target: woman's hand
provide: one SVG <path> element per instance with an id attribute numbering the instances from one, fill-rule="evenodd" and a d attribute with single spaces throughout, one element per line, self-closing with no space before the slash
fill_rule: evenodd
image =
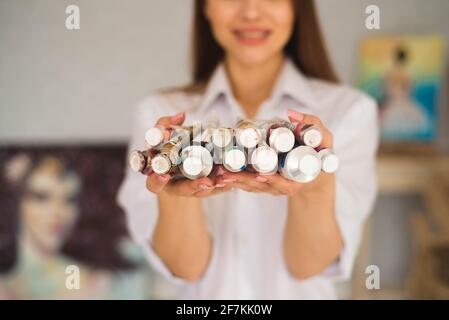
<path id="1" fill-rule="evenodd" d="M 263 175 L 255 173 L 245 172 L 233 173 L 227 172 L 216 179 L 218 184 L 227 183 L 229 187 L 241 189 L 249 192 L 268 193 L 274 195 L 283 195 L 290 196 L 297 195 L 300 191 L 305 192 L 324 188 L 331 180 L 329 174 L 321 173 L 319 177 L 313 181 L 306 184 L 298 183 L 285 178 L 279 174 Z M 291 122 L 296 124 L 295 135 L 299 135 L 301 128 L 306 125 L 312 124 L 319 128 L 322 133 L 323 139 L 321 145 L 324 148 L 332 148 L 333 144 L 333 137 L 329 130 L 326 128 L 318 117 L 311 115 L 299 113 L 293 110 L 289 110 L 288 115 Z"/>
<path id="2" fill-rule="evenodd" d="M 232 188 L 225 182 L 217 182 L 217 179 L 224 171 L 222 167 L 215 167 L 209 177 L 202 178 L 194 180 L 183 179 L 174 182 L 169 174 L 163 174 L 161 175 L 151 172 L 147 179 L 146 185 L 148 190 L 156 194 L 162 194 L 189 197 L 206 197 L 227 191 Z M 161 125 L 168 129 L 173 125 L 182 125 L 185 119 L 185 114 L 182 112 L 170 117 L 162 117 L 157 121 L 156 125 Z M 168 135 L 164 136 L 165 140 L 169 139 Z"/>
<path id="3" fill-rule="evenodd" d="M 336 219 L 335 206 L 335 174 L 321 173 L 314 181 L 301 185 L 301 191 L 289 198 L 288 205 L 288 214 L 284 234 L 284 257 L 291 275 L 298 279 L 306 279 L 322 272 L 333 262 L 337 260 L 343 246 L 343 241 L 339 226 Z M 321 130 L 323 137 L 321 147 L 328 148 L 333 148 L 333 139 L 331 134 L 317 117 L 299 113 L 290 109 L 288 115 L 292 122 L 297 123 L 297 130 L 308 124 L 313 124 Z"/>

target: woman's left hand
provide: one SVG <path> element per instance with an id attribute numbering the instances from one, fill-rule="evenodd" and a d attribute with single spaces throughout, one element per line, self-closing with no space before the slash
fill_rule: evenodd
<path id="1" fill-rule="evenodd" d="M 280 195 L 293 196 L 297 194 L 301 191 L 311 190 L 322 187 L 329 180 L 330 174 L 320 173 L 319 177 L 313 181 L 306 184 L 302 184 L 285 178 L 278 173 L 267 175 L 262 175 L 258 173 L 244 172 L 233 173 L 227 171 L 215 179 L 217 184 L 225 184 L 229 187 L 241 189 L 248 192 L 267 193 L 274 195 Z M 316 126 L 321 130 L 323 137 L 321 147 L 326 148 L 332 148 L 333 144 L 333 138 L 331 133 L 323 124 L 319 118 L 313 115 L 303 114 L 293 110 L 289 110 L 288 115 L 291 122 L 297 125 L 295 132 L 297 136 L 301 128 L 305 125 L 311 124 Z"/>

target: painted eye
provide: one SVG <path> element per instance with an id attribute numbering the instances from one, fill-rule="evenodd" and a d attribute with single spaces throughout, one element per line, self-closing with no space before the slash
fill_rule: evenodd
<path id="1" fill-rule="evenodd" d="M 49 200 L 50 196 L 47 192 L 41 191 L 31 190 L 30 192 L 29 190 L 27 196 L 34 201 L 39 202 L 45 202 Z"/>
<path id="2" fill-rule="evenodd" d="M 66 198 L 66 203 L 70 205 L 75 205 L 77 204 L 79 199 L 77 195 L 72 195 L 74 196 L 70 196 Z"/>

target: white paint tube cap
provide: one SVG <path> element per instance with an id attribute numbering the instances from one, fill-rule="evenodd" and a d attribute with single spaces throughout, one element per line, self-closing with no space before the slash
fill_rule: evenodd
<path id="1" fill-rule="evenodd" d="M 259 134 L 255 128 L 247 128 L 243 129 L 238 129 L 238 143 L 247 148 L 252 148 L 256 146 L 259 142 L 260 138 Z"/>
<path id="2" fill-rule="evenodd" d="M 319 159 L 316 156 L 312 155 L 305 155 L 300 159 L 299 164 L 299 170 L 305 174 L 310 175 L 312 175 L 321 170 L 321 166 Z"/>
<path id="3" fill-rule="evenodd" d="M 271 147 L 272 147 L 279 152 L 285 153 L 286 152 L 290 151 L 293 147 L 295 142 L 295 138 L 293 132 L 289 129 L 284 127 L 280 127 L 273 130 L 270 135 L 269 142 Z"/>
<path id="4" fill-rule="evenodd" d="M 322 170 L 327 173 L 332 173 L 336 172 L 339 166 L 339 160 L 337 156 L 333 153 L 329 153 L 322 158 Z"/>
<path id="5" fill-rule="evenodd" d="M 136 150 L 135 150 L 131 152 L 129 156 L 129 165 L 132 170 L 132 171 L 137 172 L 143 171 L 146 160 L 144 156 L 140 151 Z"/>
<path id="6" fill-rule="evenodd" d="M 267 146 L 263 146 L 258 148 L 253 152 L 251 156 L 252 164 L 257 171 L 261 173 L 269 173 L 273 172 L 276 168 L 278 163 L 278 157 L 276 151 L 271 148 Z"/>
<path id="7" fill-rule="evenodd" d="M 231 169 L 238 170 L 245 166 L 246 162 L 246 158 L 244 153 L 242 150 L 238 149 L 233 149 L 226 152 L 224 160 L 226 165 L 230 167 Z"/>
<path id="8" fill-rule="evenodd" d="M 171 165 L 170 160 L 165 157 L 161 156 L 155 156 L 151 161 L 151 167 L 153 171 L 157 174 L 164 174 L 170 171 Z"/>
<path id="9" fill-rule="evenodd" d="M 155 127 L 148 129 L 145 134 L 145 140 L 148 145 L 152 147 L 154 147 L 158 145 L 162 142 L 164 137 L 164 133 L 161 128 Z"/>
<path id="10" fill-rule="evenodd" d="M 184 172 L 189 175 L 194 176 L 199 175 L 203 169 L 204 167 L 201 158 L 193 157 L 189 157 L 184 160 L 182 164 Z"/>
<path id="11" fill-rule="evenodd" d="M 303 138 L 305 145 L 309 146 L 313 148 L 316 148 L 321 144 L 322 140 L 322 134 L 320 130 L 317 128 L 313 127 L 309 129 L 304 133 Z"/>
<path id="12" fill-rule="evenodd" d="M 232 135 L 230 130 L 225 128 L 217 128 L 219 129 L 214 129 L 212 133 L 212 143 L 217 146 L 223 148 L 230 144 L 232 139 Z"/>

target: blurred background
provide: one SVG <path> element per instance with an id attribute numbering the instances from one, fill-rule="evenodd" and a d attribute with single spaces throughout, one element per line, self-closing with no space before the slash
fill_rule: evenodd
<path id="1" fill-rule="evenodd" d="M 128 238 L 123 212 L 115 205 L 115 195 L 125 169 L 126 145 L 131 129 L 131 121 L 136 104 L 155 89 L 184 84 L 189 81 L 189 48 L 192 1 L 158 0 L 133 0 L 125 3 L 119 0 L 0 0 L 0 170 L 0 298 L 171 298 L 173 289 L 149 269 L 140 251 Z M 358 299 L 449 298 L 449 127 L 448 84 L 449 2 L 445 0 L 343 0 L 316 0 L 329 51 L 342 82 L 360 88 L 378 100 L 382 117 L 383 140 L 378 157 L 380 192 L 374 211 L 368 223 L 352 280 L 339 286 L 340 297 Z M 83 282 L 87 285 L 74 293 L 65 288 L 65 267 L 70 264 L 80 265 Z M 81 30 L 67 30 L 65 8 L 73 4 L 80 6 Z M 374 264 L 380 268 L 380 290 L 368 290 L 365 285 L 366 267 Z M 376 4 L 380 10 L 380 30 L 367 30 L 365 8 Z M 403 118 L 402 109 L 408 116 L 401 126 L 391 126 L 393 117 Z"/>

